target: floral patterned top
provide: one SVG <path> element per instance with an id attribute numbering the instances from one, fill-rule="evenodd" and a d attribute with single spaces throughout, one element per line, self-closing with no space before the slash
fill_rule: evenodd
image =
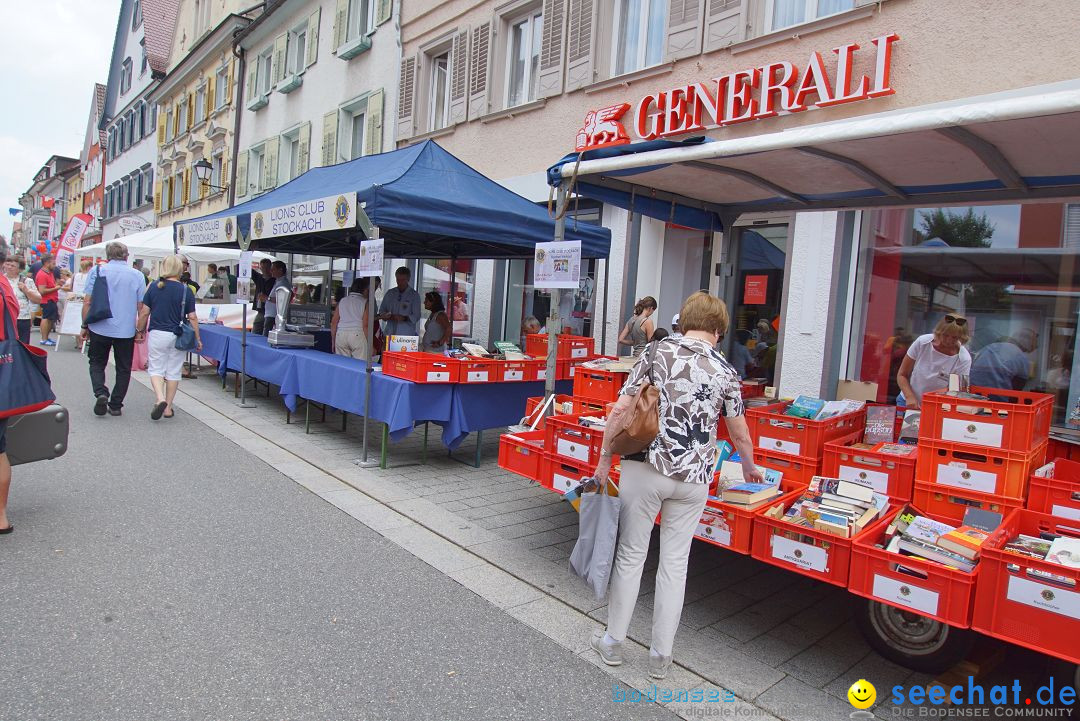
<path id="1" fill-rule="evenodd" d="M 720 418 L 739 416 L 744 414 L 740 376 L 714 347 L 704 340 L 681 337 L 677 339 L 669 338 L 651 343 L 632 370 L 619 394 L 633 396 L 647 379 L 659 389 L 660 432 L 648 450 L 648 460 L 660 473 L 677 480 L 693 483 L 710 483 L 716 459 L 716 429 Z"/>

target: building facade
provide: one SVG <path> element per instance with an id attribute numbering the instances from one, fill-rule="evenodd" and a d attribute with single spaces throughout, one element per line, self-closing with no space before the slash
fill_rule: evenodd
<path id="1" fill-rule="evenodd" d="M 393 97 L 399 54 L 395 17 L 391 0 L 287 0 L 274 6 L 246 29 L 238 41 L 244 57 L 239 150 L 233 170 L 236 203 L 243 202 L 285 183 L 312 167 L 331 165 L 392 148 L 393 132 L 388 99 Z"/>
<path id="2" fill-rule="evenodd" d="M 36 249 L 42 243 L 54 241 L 61 234 L 65 215 L 65 209 L 69 202 L 68 192 L 72 178 L 78 176 L 80 163 L 78 159 L 53 155 L 42 167 L 35 176 L 31 185 L 19 200 L 23 210 L 22 219 L 22 237 L 20 249 Z"/>
<path id="3" fill-rule="evenodd" d="M 80 160 L 82 168 L 81 177 L 84 212 L 91 216 L 91 221 L 83 240 L 84 245 L 101 241 L 104 192 L 105 162 L 104 148 L 107 142 L 107 134 L 101 128 L 107 90 L 105 84 L 95 83 Z"/>
<path id="4" fill-rule="evenodd" d="M 106 134 L 102 233 L 105 241 L 154 225 L 153 193 L 157 155 L 155 106 L 147 100 L 149 92 L 165 74 L 168 66 L 179 0 L 122 0 L 107 83 L 103 115 L 99 126 Z"/>
<path id="5" fill-rule="evenodd" d="M 240 62 L 233 52 L 233 37 L 251 21 L 233 13 L 247 3 L 227 1 L 223 3 L 204 0 L 185 0 L 181 2 L 171 53 L 172 61 L 165 79 L 150 93 L 149 99 L 157 108 L 157 180 L 153 187 L 155 211 L 158 225 L 166 225 L 181 220 L 208 214 L 227 206 L 229 202 L 230 172 L 234 156 L 235 129 L 237 117 L 236 89 Z M 194 168 L 201 160 L 210 163 L 212 168 L 208 182 L 201 183 Z"/>

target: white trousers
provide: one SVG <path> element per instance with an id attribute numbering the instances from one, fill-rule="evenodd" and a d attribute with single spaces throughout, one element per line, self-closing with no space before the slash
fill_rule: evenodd
<path id="1" fill-rule="evenodd" d="M 624 641 L 638 597 L 641 576 L 657 514 L 661 514 L 659 567 L 656 574 L 651 645 L 652 650 L 664 656 L 671 656 L 674 637 L 678 627 L 683 606 L 688 558 L 692 539 L 708 496 L 708 486 L 671 479 L 658 472 L 651 464 L 631 461 L 622 461 L 618 495 L 622 498 L 618 547 L 611 578 L 607 633 L 615 641 Z"/>
<path id="2" fill-rule="evenodd" d="M 336 342 L 335 352 L 338 354 L 351 357 L 355 359 L 366 360 L 367 356 L 367 341 L 364 331 L 355 329 L 341 329 L 339 328 L 336 335 Z"/>
<path id="3" fill-rule="evenodd" d="M 162 377 L 168 381 L 177 381 L 181 379 L 183 365 L 186 353 L 175 348 L 177 337 L 173 332 L 162 330 L 151 330 L 148 334 L 147 342 L 148 360 L 147 371 L 150 376 Z"/>

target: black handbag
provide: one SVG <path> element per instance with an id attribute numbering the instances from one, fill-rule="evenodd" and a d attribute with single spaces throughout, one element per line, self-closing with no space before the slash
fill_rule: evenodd
<path id="1" fill-rule="evenodd" d="M 181 284 L 183 289 L 180 306 L 181 318 L 178 328 L 174 331 L 177 337 L 175 341 L 174 347 L 179 350 L 186 351 L 192 351 L 196 349 L 198 344 L 193 327 L 191 325 L 185 317 L 186 296 L 189 291 L 186 285 Z"/>
<path id="2" fill-rule="evenodd" d="M 90 306 L 84 319 L 84 324 L 88 325 L 112 318 L 111 306 L 108 285 L 107 281 L 103 282 L 104 277 L 100 271 L 100 266 L 94 269 L 97 274 L 91 296 Z"/>

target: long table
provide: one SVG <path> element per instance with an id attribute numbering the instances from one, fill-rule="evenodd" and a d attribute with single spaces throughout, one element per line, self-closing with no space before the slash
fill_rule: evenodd
<path id="1" fill-rule="evenodd" d="M 507 426 L 520 421 L 527 398 L 544 394 L 544 382 L 525 382 L 470 384 L 422 384 L 384 375 L 378 369 L 369 375 L 364 361 L 308 349 L 272 348 L 266 338 L 248 333 L 246 375 L 278 386 L 287 407 L 295 413 L 300 399 L 336 408 L 346 413 L 365 415 L 386 425 L 388 438 L 397 442 L 412 432 L 417 423 L 434 422 L 442 427 L 442 442 L 452 452 L 472 433 L 477 433 L 477 460 L 479 456 L 480 434 L 483 430 Z M 241 331 L 218 326 L 200 324 L 204 356 L 218 361 L 218 373 L 241 372 Z M 370 415 L 364 404 L 364 388 L 368 375 L 372 381 Z M 568 391 L 569 381 L 560 381 L 561 391 Z"/>

